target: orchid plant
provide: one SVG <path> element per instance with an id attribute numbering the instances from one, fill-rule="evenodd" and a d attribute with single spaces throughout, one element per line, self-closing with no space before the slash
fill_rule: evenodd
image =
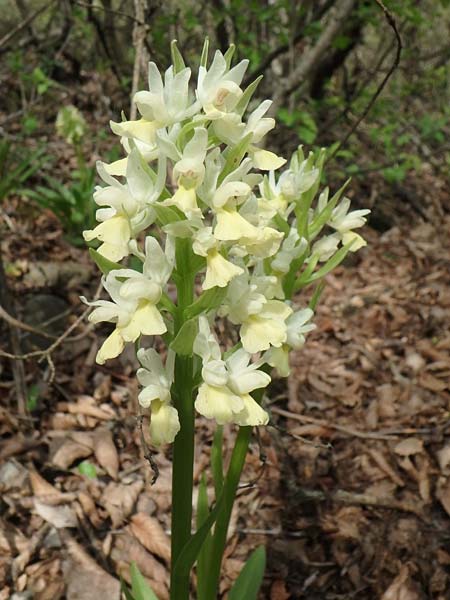
<path id="1" fill-rule="evenodd" d="M 344 196 L 345 185 L 331 197 L 328 188 L 319 191 L 326 150 L 305 155 L 300 146 L 289 161 L 260 146 L 265 136 L 276 124 L 268 115 L 271 100 L 251 104 L 259 79 L 243 90 L 241 85 L 249 61 L 243 60 L 232 67 L 233 46 L 224 55 L 218 50 L 209 65 L 207 40 L 202 52 L 194 91 L 191 84 L 191 69 L 187 67 L 174 41 L 171 46 L 173 63 L 162 77 L 155 63 L 149 63 L 149 91 L 140 91 L 133 97 L 141 117 L 134 121 L 111 122 L 111 129 L 119 137 L 126 156 L 112 164 L 98 163 L 98 172 L 105 185 L 97 187 L 94 197 L 99 225 L 83 234 L 87 241 L 98 240 L 98 248 L 90 252 L 103 273 L 103 285 L 111 300 L 83 301 L 95 307 L 89 318 L 93 323 L 112 322 L 113 330 L 97 353 L 98 364 L 119 356 L 126 344 L 134 343 L 141 366 L 136 375 L 140 384 L 139 403 L 151 416 L 149 435 L 154 446 L 173 443 L 171 599 L 188 600 L 191 570 L 196 563 L 198 600 L 212 600 L 217 598 L 221 566 L 231 511 L 253 428 L 267 425 L 271 419 L 262 399 L 274 371 L 285 378 L 289 373 L 289 352 L 303 347 L 306 335 L 315 327 L 312 321 L 323 277 L 366 242 L 355 230 L 364 224 L 368 210 L 350 211 L 350 200 Z M 212 472 L 216 497 L 209 506 L 205 480 L 200 484 L 196 532 L 192 531 L 193 464 L 196 412 L 217 424 L 212 451 Z M 238 429 L 234 448 L 226 474 L 222 465 L 222 426 L 233 423 Z M 234 326 L 239 340 L 234 346 L 217 338 L 217 320 L 226 320 Z M 167 348 L 164 361 L 144 336 L 162 336 Z M 254 566 L 241 574 L 229 598 L 239 598 L 239 588 L 245 585 Z M 316 287 L 309 304 L 302 303 L 297 292 L 311 285 Z M 130 256 L 139 267 L 126 266 Z"/>

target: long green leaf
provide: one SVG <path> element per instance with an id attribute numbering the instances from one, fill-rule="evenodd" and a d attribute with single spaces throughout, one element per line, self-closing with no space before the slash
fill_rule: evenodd
<path id="1" fill-rule="evenodd" d="M 170 345 L 170 347 L 177 355 L 184 356 L 192 356 L 193 352 L 193 344 L 198 332 L 198 323 L 196 317 L 183 323 L 175 338 Z"/>
<path id="2" fill-rule="evenodd" d="M 148 584 L 143 576 L 140 572 L 136 564 L 137 563 L 132 562 L 130 568 L 132 589 L 132 593 L 134 600 L 159 600 L 155 594 Z"/>
<path id="3" fill-rule="evenodd" d="M 211 511 L 201 527 L 189 540 L 182 550 L 174 567 L 174 579 L 188 577 L 191 569 L 195 562 L 200 552 L 201 548 L 222 507 L 223 501 L 223 494 L 219 499 L 219 500 Z"/>
<path id="4" fill-rule="evenodd" d="M 111 261 L 103 256 L 95 250 L 89 247 L 89 253 L 91 257 L 97 265 L 103 274 L 107 275 L 110 271 L 125 268 L 118 263 Z"/>
<path id="5" fill-rule="evenodd" d="M 265 548 L 260 545 L 252 554 L 244 566 L 237 579 L 230 591 L 228 596 L 228 600 L 257 600 L 259 590 L 261 586 L 265 570 L 266 558 Z"/>
<path id="6" fill-rule="evenodd" d="M 223 470 L 222 450 L 223 432 L 223 426 L 218 425 L 215 431 L 211 451 L 211 467 L 213 475 L 216 499 L 219 498 L 222 492 L 224 479 Z"/>
<path id="7" fill-rule="evenodd" d="M 203 585 L 206 580 L 206 575 L 207 571 L 211 545 L 211 532 L 209 531 L 199 553 L 197 560 L 197 596 L 198 600 L 202 600 L 203 596 Z M 198 531 L 208 518 L 209 512 L 206 479 L 204 473 L 203 474 L 199 485 L 197 507 L 197 529 Z"/>
<path id="8" fill-rule="evenodd" d="M 226 294 L 227 288 L 225 287 L 221 288 L 216 286 L 202 293 L 197 300 L 185 309 L 184 314 L 185 318 L 190 319 L 206 311 L 212 310 L 216 308 L 220 305 Z"/>

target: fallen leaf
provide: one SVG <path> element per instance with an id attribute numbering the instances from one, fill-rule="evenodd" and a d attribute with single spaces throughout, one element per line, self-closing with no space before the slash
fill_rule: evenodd
<path id="1" fill-rule="evenodd" d="M 119 459 L 117 451 L 113 441 L 111 432 L 107 429 L 101 429 L 96 431 L 94 437 L 94 453 L 98 462 L 106 471 L 110 477 L 116 480 L 118 475 L 119 467 Z"/>
<path id="2" fill-rule="evenodd" d="M 159 600 L 166 600 L 168 597 L 169 573 L 160 562 L 149 553 L 135 538 L 126 533 L 116 537 L 113 548 L 111 552 L 112 561 L 129 564 L 134 561 L 143 575 L 150 580 L 150 585 L 157 595 Z M 129 582 L 129 566 L 122 574 Z"/>
<path id="3" fill-rule="evenodd" d="M 139 542 L 150 552 L 162 558 L 168 563 L 170 563 L 170 540 L 158 520 L 143 513 L 136 513 L 131 519 L 130 529 Z"/>
<path id="4" fill-rule="evenodd" d="M 270 592 L 270 600 L 287 600 L 291 597 L 290 593 L 286 590 L 286 583 L 282 580 L 278 579 L 272 584 Z"/>
<path id="5" fill-rule="evenodd" d="M 58 449 L 54 454 L 52 458 L 52 463 L 56 466 L 62 469 L 67 469 L 76 461 L 82 458 L 86 458 L 92 454 L 92 448 L 88 447 L 70 439 L 67 439 Z"/>
<path id="6" fill-rule="evenodd" d="M 400 572 L 385 592 L 381 598 L 381 600 L 420 600 L 420 596 L 413 588 L 409 580 L 409 570 L 406 565 L 402 565 Z"/>
<path id="7" fill-rule="evenodd" d="M 43 519 L 58 529 L 63 528 L 77 527 L 78 523 L 75 512 L 67 505 L 61 506 L 55 506 L 46 504 L 35 498 L 34 501 L 34 507 L 37 514 Z"/>
<path id="8" fill-rule="evenodd" d="M 144 486 L 143 481 L 138 480 L 133 483 L 128 485 L 122 484 L 111 483 L 107 485 L 102 495 L 101 502 L 109 514 L 111 518 L 113 528 L 118 528 L 131 513 L 138 497 Z"/>
<path id="9" fill-rule="evenodd" d="M 395 446 L 394 450 L 398 455 L 403 456 L 408 456 L 416 454 L 423 452 L 423 441 L 417 438 L 410 437 L 405 439 L 400 442 Z"/>
<path id="10" fill-rule="evenodd" d="M 108 600 L 120 600 L 120 582 L 106 572 L 84 551 L 82 547 L 71 538 L 67 536 L 65 543 L 70 557 L 69 566 L 65 576 L 67 584 L 66 596 L 67 600 L 88 600 L 108 598 Z"/>

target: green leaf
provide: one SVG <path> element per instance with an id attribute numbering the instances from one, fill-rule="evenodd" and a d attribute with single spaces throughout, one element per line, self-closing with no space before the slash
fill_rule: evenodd
<path id="1" fill-rule="evenodd" d="M 184 322 L 175 338 L 170 345 L 170 347 L 177 355 L 184 356 L 192 356 L 193 352 L 193 344 L 198 332 L 198 323 L 196 317 Z"/>
<path id="2" fill-rule="evenodd" d="M 29 387 L 27 395 L 26 406 L 27 410 L 31 412 L 35 410 L 38 406 L 38 402 L 40 394 L 39 385 L 34 384 Z"/>
<path id="3" fill-rule="evenodd" d="M 215 431 L 211 451 L 211 468 L 213 475 L 216 499 L 219 498 L 222 492 L 224 480 L 223 471 L 223 459 L 222 461 L 223 454 L 222 450 L 223 432 L 223 426 L 218 425 Z"/>
<path id="4" fill-rule="evenodd" d="M 197 561 L 197 592 L 198 598 L 203 598 L 204 593 L 203 586 L 206 581 L 209 558 L 211 550 L 211 532 L 209 531 L 199 553 Z M 206 479 L 203 472 L 199 485 L 197 507 L 197 529 L 198 531 L 208 518 L 209 512 Z"/>
<path id="5" fill-rule="evenodd" d="M 159 222 L 161 226 L 164 226 L 177 221 L 185 220 L 186 217 L 176 208 L 163 205 L 159 203 L 155 203 L 151 206 L 155 211 Z"/>
<path id="6" fill-rule="evenodd" d="M 311 310 L 315 311 L 317 305 L 320 299 L 322 293 L 325 287 L 325 283 L 326 282 L 322 281 L 316 286 L 308 306 Z"/>
<path id="7" fill-rule="evenodd" d="M 247 151 L 254 133 L 249 133 L 235 146 L 231 148 L 226 157 L 226 162 L 224 167 L 218 178 L 218 184 L 221 184 L 227 175 L 228 175 L 238 167 Z"/>
<path id="8" fill-rule="evenodd" d="M 196 301 L 187 307 L 184 311 L 185 318 L 190 319 L 204 312 L 207 312 L 216 308 L 221 304 L 226 294 L 227 288 L 225 287 L 217 287 L 217 286 L 203 292 Z"/>
<path id="9" fill-rule="evenodd" d="M 79 473 L 91 479 L 95 479 L 97 477 L 97 473 L 95 465 L 88 461 L 82 461 L 78 466 L 77 468 Z"/>
<path id="10" fill-rule="evenodd" d="M 335 268 L 344 260 L 350 249 L 353 243 L 353 240 L 347 244 L 339 249 L 320 269 L 307 278 L 303 279 L 303 275 L 296 281 L 295 290 L 296 291 L 305 285 L 307 285 L 322 278 Z"/>
<path id="11" fill-rule="evenodd" d="M 139 570 L 135 562 L 132 562 L 130 567 L 132 590 L 133 600 L 158 600 L 157 596 L 154 593 Z"/>
<path id="12" fill-rule="evenodd" d="M 266 555 L 264 546 L 260 546 L 253 552 L 240 573 L 236 581 L 230 591 L 228 596 L 228 600 L 257 600 L 259 590 L 261 586 L 264 574 L 266 562 Z"/>
<path id="13" fill-rule="evenodd" d="M 318 233 L 331 217 L 331 214 L 351 180 L 350 177 L 333 196 L 328 202 L 324 209 L 313 219 L 311 223 L 308 227 L 308 231 L 309 239 L 312 239 Z"/>
<path id="14" fill-rule="evenodd" d="M 89 247 L 89 253 L 91 257 L 97 265 L 103 274 L 107 275 L 110 271 L 123 268 L 123 266 L 118 263 L 111 261 L 103 256 L 95 250 Z"/>
<path id="15" fill-rule="evenodd" d="M 171 51 L 172 61 L 174 68 L 174 73 L 176 74 L 183 70 L 185 66 L 184 60 L 177 46 L 177 40 L 172 40 L 171 45 Z"/>
<path id="16" fill-rule="evenodd" d="M 232 43 L 227 50 L 224 55 L 224 58 L 226 62 L 227 68 L 228 69 L 230 69 L 233 56 L 235 52 L 236 48 L 235 44 Z"/>
<path id="17" fill-rule="evenodd" d="M 250 100 L 257 88 L 259 84 L 263 77 L 263 75 L 261 75 L 256 79 L 246 88 L 238 102 L 234 110 L 238 115 L 242 116 L 247 108 Z"/>
<path id="18" fill-rule="evenodd" d="M 124 580 L 120 577 L 121 592 L 125 595 L 125 600 L 135 600 L 134 596 L 132 595 L 131 591 L 126 584 Z"/>
<path id="19" fill-rule="evenodd" d="M 209 43 L 209 38 L 208 35 L 205 39 L 202 50 L 200 61 L 200 66 L 204 67 L 205 69 L 207 66 L 208 57 Z"/>
<path id="20" fill-rule="evenodd" d="M 186 544 L 180 553 L 180 554 L 173 569 L 173 574 L 174 578 L 184 578 L 189 576 L 190 571 L 198 556 L 204 542 L 207 537 L 210 530 L 217 518 L 218 514 L 222 507 L 223 501 L 223 493 L 216 505 L 211 511 L 201 527 L 190 539 Z"/>

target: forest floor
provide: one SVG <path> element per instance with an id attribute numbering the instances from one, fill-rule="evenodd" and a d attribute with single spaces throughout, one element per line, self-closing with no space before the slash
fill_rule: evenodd
<path id="1" fill-rule="evenodd" d="M 366 228 L 368 247 L 326 279 L 328 283 L 317 311 L 317 328 L 308 338 L 305 348 L 294 356 L 290 380 L 275 380 L 267 395 L 271 424 L 253 439 L 233 516 L 221 590 L 225 594 L 252 549 L 265 543 L 269 554 L 262 597 L 272 600 L 304 599 L 444 600 L 450 598 L 450 218 L 443 218 L 438 227 L 425 223 L 397 226 L 382 234 Z M 131 351 L 101 367 L 95 364 L 95 353 L 109 327 L 92 329 L 84 320 L 51 355 L 51 361 L 32 359 L 25 362 L 29 417 L 19 415 L 10 361 L 4 360 L 0 369 L 0 600 L 9 598 L 37 600 L 119 598 L 119 574 L 127 581 L 130 562 L 134 560 L 162 600 L 168 597 L 171 453 L 170 446 L 155 455 L 160 477 L 151 485 L 153 474 L 145 458 L 138 415 L 135 361 Z M 19 319 L 34 327 L 44 327 L 50 337 L 59 335 L 84 310 L 78 296 L 93 297 L 100 277 L 85 251 L 66 244 L 55 217 L 12 202 L 8 209 L 8 228 L 1 244 L 8 285 Z M 207 467 L 213 431 L 211 424 L 198 418 L 195 483 Z M 19 339 L 23 353 L 46 347 L 53 341 L 22 330 Z M 225 430 L 225 446 L 228 457 L 234 430 Z M 2 348 L 9 329 L 3 328 Z M 54 367 L 54 381 L 47 383 Z"/>

